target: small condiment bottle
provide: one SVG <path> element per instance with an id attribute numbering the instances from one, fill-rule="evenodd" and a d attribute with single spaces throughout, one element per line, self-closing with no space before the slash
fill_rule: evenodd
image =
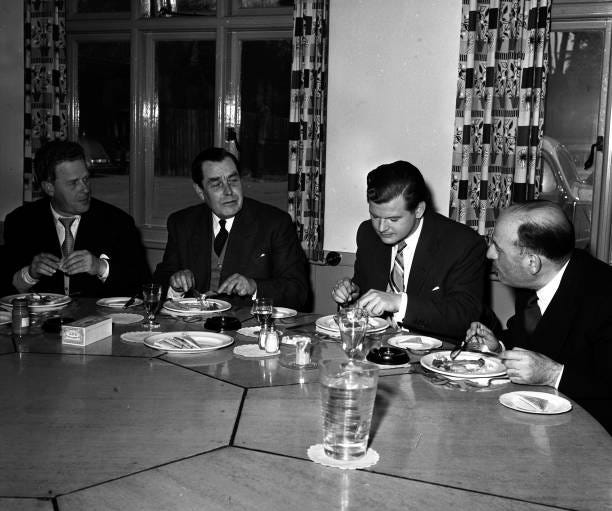
<path id="1" fill-rule="evenodd" d="M 28 333 L 30 325 L 30 318 L 27 299 L 23 298 L 15 298 L 12 303 L 12 328 L 13 334 L 19 335 L 23 335 Z"/>
<path id="2" fill-rule="evenodd" d="M 310 339 L 307 337 L 298 337 L 295 342 L 296 349 L 295 360 L 295 364 L 301 366 L 308 365 L 310 362 Z"/>
<path id="3" fill-rule="evenodd" d="M 265 340 L 265 351 L 268 353 L 275 353 L 279 350 L 280 340 L 279 334 L 276 330 L 273 323 L 266 329 Z"/>

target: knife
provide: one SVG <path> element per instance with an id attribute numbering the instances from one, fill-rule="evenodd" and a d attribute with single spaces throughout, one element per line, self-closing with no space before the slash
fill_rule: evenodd
<path id="1" fill-rule="evenodd" d="M 133 305 L 138 296 L 138 294 L 136 294 L 133 296 L 124 304 L 123 309 L 126 309 Z"/>

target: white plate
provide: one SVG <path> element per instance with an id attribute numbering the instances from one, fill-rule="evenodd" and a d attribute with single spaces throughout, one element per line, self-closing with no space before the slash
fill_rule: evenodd
<path id="1" fill-rule="evenodd" d="M 317 319 L 315 323 L 321 330 L 330 332 L 339 333 L 339 328 L 337 324 L 334 319 L 334 315 L 328 315 Z M 389 326 L 386 320 L 378 317 L 371 317 L 368 319 L 369 325 L 367 331 L 368 333 L 372 333 L 377 332 L 384 330 Z"/>
<path id="2" fill-rule="evenodd" d="M 163 308 L 169 311 L 173 314 L 180 315 L 197 315 L 222 312 L 231 309 L 231 303 L 221 300 L 207 298 L 204 303 L 214 304 L 214 309 L 201 310 L 199 301 L 195 298 L 180 298 L 182 299 L 168 300 L 164 303 Z"/>
<path id="3" fill-rule="evenodd" d="M 4 311 L 0 311 L 0 325 L 8 324 L 12 322 L 12 314 L 9 312 Z"/>
<path id="4" fill-rule="evenodd" d="M 96 304 L 99 306 L 113 308 L 123 308 L 126 303 L 132 298 L 130 297 L 110 297 L 106 298 L 103 298 L 96 301 Z M 127 308 L 137 306 L 143 303 L 142 299 L 136 298 L 132 304 Z"/>
<path id="5" fill-rule="evenodd" d="M 273 310 L 272 318 L 279 319 L 293 317 L 297 315 L 297 311 L 293 309 L 281 307 L 274 307 Z"/>
<path id="6" fill-rule="evenodd" d="M 405 348 L 416 350 L 423 350 L 423 351 L 437 348 L 443 345 L 441 340 L 435 338 L 423 336 L 404 334 L 399 334 L 388 339 L 388 344 L 397 347 L 407 349 Z"/>
<path id="7" fill-rule="evenodd" d="M 468 378 L 470 379 L 482 377 L 492 377 L 506 375 L 506 368 L 498 358 L 481 353 L 464 351 L 460 353 L 455 360 L 455 362 L 466 361 L 471 361 L 475 362 L 482 358 L 485 362 L 483 367 L 478 368 L 473 364 L 467 367 L 463 365 L 457 367 L 449 370 L 439 367 L 433 365 L 434 361 L 440 359 L 450 360 L 450 356 L 451 350 L 430 353 L 422 357 L 420 361 L 421 365 L 428 370 L 448 376 L 459 378 Z"/>
<path id="8" fill-rule="evenodd" d="M 112 314 L 108 314 L 114 324 L 131 324 L 139 322 L 144 320 L 144 316 L 139 314 L 125 313 L 114 313 Z"/>
<path id="9" fill-rule="evenodd" d="M 175 331 L 155 334 L 148 337 L 143 341 L 145 345 L 152 348 L 170 353 L 204 353 L 222 348 L 230 345 L 235 341 L 230 335 L 201 331 Z M 188 335 L 201 348 L 195 349 L 185 348 L 183 349 L 174 347 L 164 342 L 164 339 L 183 336 Z"/>
<path id="10" fill-rule="evenodd" d="M 55 293 L 23 293 L 6 296 L 0 299 L 0 306 L 8 310 L 12 310 L 12 301 L 17 298 L 28 298 L 34 301 L 29 304 L 30 311 L 35 312 L 44 312 L 57 310 L 64 307 L 71 302 L 72 299 L 69 296 Z M 48 300 L 47 302 L 37 300 L 37 297 Z"/>
<path id="11" fill-rule="evenodd" d="M 501 395 L 498 400 L 502 405 L 515 410 L 528 413 L 549 415 L 550 414 L 558 414 L 567 412 L 572 409 L 571 403 L 566 399 L 556 395 L 547 393 L 530 391 L 516 391 Z"/>

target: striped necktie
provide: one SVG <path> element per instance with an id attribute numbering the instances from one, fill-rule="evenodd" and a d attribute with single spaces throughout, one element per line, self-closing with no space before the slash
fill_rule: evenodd
<path id="1" fill-rule="evenodd" d="M 72 225 L 76 219 L 76 217 L 59 217 L 60 223 L 64 226 L 65 234 L 64 241 L 61 247 L 63 258 L 67 257 L 73 252 L 74 248 L 75 240 L 71 228 Z M 64 293 L 69 296 L 70 288 L 70 277 L 64 273 Z"/>
<path id="2" fill-rule="evenodd" d="M 395 293 L 400 293 L 404 291 L 404 264 L 403 251 L 406 246 L 406 241 L 402 241 L 397 245 L 397 250 L 392 269 L 389 276 L 388 291 Z"/>

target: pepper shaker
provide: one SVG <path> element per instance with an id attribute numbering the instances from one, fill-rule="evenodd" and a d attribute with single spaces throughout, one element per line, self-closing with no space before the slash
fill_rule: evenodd
<path id="1" fill-rule="evenodd" d="M 12 329 L 14 334 L 19 335 L 23 335 L 28 333 L 30 325 L 30 318 L 28 306 L 28 302 L 26 298 L 15 298 L 12 303 Z"/>

